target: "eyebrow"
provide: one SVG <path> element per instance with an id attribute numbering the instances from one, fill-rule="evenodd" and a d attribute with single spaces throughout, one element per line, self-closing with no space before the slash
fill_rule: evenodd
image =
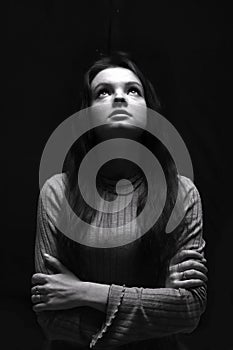
<path id="1" fill-rule="evenodd" d="M 104 82 L 97 84 L 97 86 L 93 88 L 94 91 L 98 89 L 98 87 L 103 86 L 111 86 L 112 84 L 113 83 L 107 81 L 105 82 Z M 135 81 L 130 81 L 126 83 L 125 82 L 125 86 L 134 85 L 136 85 L 143 89 L 143 88 L 142 84 L 139 83 Z"/>

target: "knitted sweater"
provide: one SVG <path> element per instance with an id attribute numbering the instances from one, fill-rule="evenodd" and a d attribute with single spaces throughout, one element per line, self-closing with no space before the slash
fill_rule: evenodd
<path id="1" fill-rule="evenodd" d="M 142 239 L 137 239 L 130 243 L 119 247 L 109 248 L 96 248 L 77 243 L 63 234 L 56 226 L 64 200 L 66 174 L 57 174 L 46 181 L 40 193 L 38 204 L 37 227 L 35 250 L 35 271 L 48 274 L 52 273 L 47 267 L 43 256 L 45 252 L 58 258 L 62 263 L 82 280 L 110 285 L 106 313 L 97 310 L 89 307 L 79 307 L 66 310 L 46 311 L 37 314 L 37 318 L 48 339 L 57 346 L 52 349 L 114 349 L 118 347 L 122 349 L 176 349 L 176 335 L 180 333 L 190 333 L 197 327 L 201 314 L 205 311 L 206 301 L 206 286 L 189 289 L 183 289 L 165 288 L 158 285 L 159 264 L 156 268 L 154 261 L 142 248 Z M 200 196 L 195 186 L 191 180 L 183 176 L 178 177 L 185 190 L 184 201 L 185 215 L 188 223 L 185 227 L 181 244 L 178 253 L 184 249 L 193 249 L 204 254 L 205 241 L 202 236 L 202 212 Z M 122 230 L 122 226 L 136 216 L 136 205 L 138 196 L 143 186 L 139 179 L 135 179 L 136 184 L 132 202 L 123 210 L 109 214 L 100 211 L 94 221 L 100 228 L 97 234 L 101 234 L 101 227 L 105 227 L 110 214 L 111 225 Z M 104 193 L 106 200 L 111 190 L 111 182 Z M 125 234 L 129 235 L 137 229 L 131 227 Z M 122 196 L 123 205 L 126 197 Z"/>

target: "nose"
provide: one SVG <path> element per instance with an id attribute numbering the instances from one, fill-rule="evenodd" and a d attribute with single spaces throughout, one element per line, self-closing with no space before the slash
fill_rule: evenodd
<path id="1" fill-rule="evenodd" d="M 121 97 L 116 97 L 114 98 L 114 102 L 122 102 L 126 101 L 124 97 L 123 96 Z"/>
<path id="2" fill-rule="evenodd" d="M 127 101 L 125 95 L 123 91 L 116 91 L 114 95 L 113 103 L 115 106 L 115 104 L 119 105 L 117 104 L 122 104 L 127 105 Z"/>

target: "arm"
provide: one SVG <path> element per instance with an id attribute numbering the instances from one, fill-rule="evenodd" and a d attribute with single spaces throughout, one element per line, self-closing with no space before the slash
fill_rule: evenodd
<path id="1" fill-rule="evenodd" d="M 37 320 L 47 337 L 51 340 L 60 339 L 75 343 L 81 346 L 87 346 L 91 339 L 92 335 L 96 333 L 104 321 L 105 317 L 104 313 L 89 307 L 82 306 L 84 307 L 77 307 L 65 310 L 53 310 L 37 312 Z M 52 189 L 47 185 L 42 188 L 38 203 L 37 224 L 37 228 L 35 248 L 35 269 L 37 273 L 40 273 L 50 275 L 54 273 L 49 267 L 44 256 L 44 252 L 59 258 L 58 253 L 57 232 L 56 228 L 51 221 L 47 212 L 50 205 L 54 207 L 59 207 L 59 197 L 53 197 Z M 45 210 L 45 202 L 46 200 L 50 201 L 48 206 Z"/>
<path id="2" fill-rule="evenodd" d="M 102 348 L 107 348 L 113 346 L 119 346 L 125 344 L 152 338 L 167 336 L 178 333 L 190 333 L 197 327 L 201 314 L 204 312 L 206 304 L 206 285 L 190 289 L 178 288 L 161 288 L 155 289 L 132 287 L 134 288 L 126 288 L 122 286 L 115 285 L 111 285 L 108 299 L 106 323 L 102 330 L 95 335 L 91 343 L 91 347 Z M 199 194 L 195 186 L 189 184 L 188 196 L 188 200 L 186 212 L 187 225 L 183 233 L 179 250 L 176 254 L 177 256 L 185 250 L 193 250 L 203 254 L 205 243 L 202 237 L 202 212 Z"/>

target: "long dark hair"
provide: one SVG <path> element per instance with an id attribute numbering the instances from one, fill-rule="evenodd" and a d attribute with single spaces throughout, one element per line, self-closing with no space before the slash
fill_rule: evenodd
<path id="1" fill-rule="evenodd" d="M 161 287 L 163 284 L 166 270 L 171 257 L 178 248 L 178 243 L 179 233 L 183 227 L 183 222 L 175 229 L 173 233 L 166 234 L 165 229 L 176 201 L 178 192 L 178 174 L 173 160 L 166 148 L 157 140 L 144 133 L 142 142 L 153 152 L 154 152 L 162 167 L 166 178 L 167 186 L 167 195 L 165 205 L 161 215 L 156 223 L 142 238 L 142 248 L 154 258 L 156 264 L 160 263 L 160 273 Z M 145 100 L 148 108 L 160 112 L 161 106 L 158 96 L 153 86 L 138 67 L 127 54 L 121 52 L 117 52 L 110 55 L 102 57 L 92 65 L 86 73 L 84 78 L 81 109 L 89 107 L 92 100 L 91 83 L 95 76 L 101 71 L 108 68 L 117 67 L 121 67 L 131 70 L 141 81 L 144 91 Z M 67 186 L 66 195 L 73 210 L 81 219 L 89 223 L 93 221 L 97 211 L 86 203 L 81 195 L 77 181 L 77 176 L 81 162 L 84 157 L 93 146 L 89 133 L 86 133 L 72 145 L 67 155 L 63 169 L 67 176 Z M 145 190 L 139 197 L 137 209 L 137 215 L 141 212 L 147 199 L 147 189 L 145 186 Z"/>

